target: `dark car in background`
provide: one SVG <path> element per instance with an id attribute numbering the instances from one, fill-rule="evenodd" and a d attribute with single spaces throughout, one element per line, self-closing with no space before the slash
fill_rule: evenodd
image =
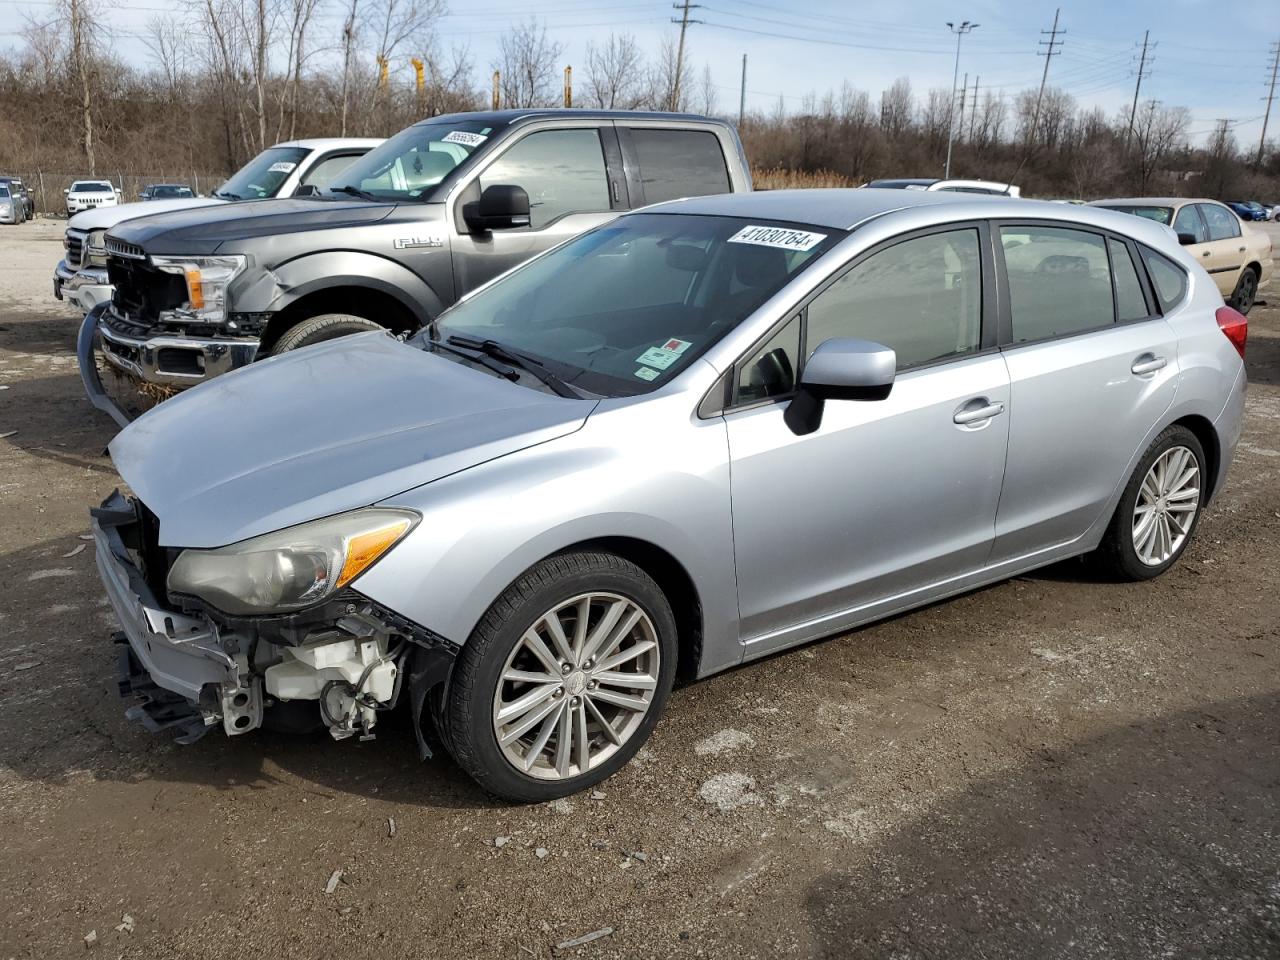
<path id="1" fill-rule="evenodd" d="M 185 184 L 162 183 L 160 184 L 148 184 L 139 194 L 139 201 L 146 201 L 164 199 L 179 199 L 192 198 L 197 196 L 191 187 Z"/>
<path id="2" fill-rule="evenodd" d="M 1256 201 L 1226 200 L 1225 204 L 1229 207 L 1242 219 L 1248 221 L 1264 221 L 1268 219 L 1268 209 Z"/>
<path id="3" fill-rule="evenodd" d="M 15 202 L 15 207 L 22 207 L 22 219 L 29 220 L 35 217 L 35 206 L 33 197 L 21 178 L 9 176 L 0 176 L 0 183 L 8 187 L 8 191 Z"/>

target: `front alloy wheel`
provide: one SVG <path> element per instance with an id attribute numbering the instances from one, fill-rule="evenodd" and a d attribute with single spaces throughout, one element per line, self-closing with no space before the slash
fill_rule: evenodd
<path id="1" fill-rule="evenodd" d="M 524 572 L 486 611 L 459 654 L 443 698 L 438 731 L 458 763 L 492 794 L 529 803 L 567 796 L 603 780 L 625 765 L 648 737 L 660 715 L 673 682 L 677 656 L 677 632 L 670 604 L 656 582 L 636 564 L 614 554 L 594 550 L 553 555 Z"/>
<path id="2" fill-rule="evenodd" d="M 582 775 L 617 752 L 640 727 L 651 705 L 657 687 L 661 658 L 656 631 L 648 615 L 635 602 L 615 594 L 603 593 L 577 596 L 544 613 L 523 635 L 507 659 L 493 702 L 493 731 L 507 761 L 520 771 L 541 779 L 562 780 Z"/>

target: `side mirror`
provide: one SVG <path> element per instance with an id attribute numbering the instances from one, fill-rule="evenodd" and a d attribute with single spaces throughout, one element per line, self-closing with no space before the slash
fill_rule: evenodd
<path id="1" fill-rule="evenodd" d="M 64 188 L 62 191 L 64 195 L 65 195 L 69 194 L 70 190 L 69 188 Z"/>
<path id="2" fill-rule="evenodd" d="M 1177 235 L 1179 243 L 1182 245 L 1194 245 L 1197 241 L 1195 235 L 1188 232 L 1179 232 Z"/>
<path id="3" fill-rule="evenodd" d="M 829 400 L 852 400 L 871 401 L 884 399 L 890 395 L 896 373 L 896 352 L 876 342 L 854 339 L 834 338 L 820 344 L 806 363 L 801 375 L 799 389 L 784 414 L 784 422 L 797 436 L 811 433 L 820 428 L 825 402 Z"/>
<path id="4" fill-rule="evenodd" d="M 486 232 L 491 230 L 530 226 L 530 205 L 527 191 L 516 185 L 499 185 L 485 187 L 479 200 L 464 204 L 462 212 L 465 221 L 472 232 Z"/>

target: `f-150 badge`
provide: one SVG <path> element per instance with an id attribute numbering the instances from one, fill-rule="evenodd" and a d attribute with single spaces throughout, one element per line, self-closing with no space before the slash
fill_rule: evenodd
<path id="1" fill-rule="evenodd" d="M 429 248 L 440 247 L 444 245 L 443 238 L 436 236 L 427 236 L 425 237 L 418 237 L 398 238 L 394 239 L 393 245 L 396 250 L 419 248 Z"/>

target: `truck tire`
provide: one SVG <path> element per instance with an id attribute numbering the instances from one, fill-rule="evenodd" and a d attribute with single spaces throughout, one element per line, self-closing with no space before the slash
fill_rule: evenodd
<path id="1" fill-rule="evenodd" d="M 304 320 L 287 329 L 270 351 L 270 355 L 275 356 L 291 350 L 352 334 L 372 330 L 384 330 L 382 326 L 365 318 L 349 314 L 333 313 L 318 315 Z"/>

